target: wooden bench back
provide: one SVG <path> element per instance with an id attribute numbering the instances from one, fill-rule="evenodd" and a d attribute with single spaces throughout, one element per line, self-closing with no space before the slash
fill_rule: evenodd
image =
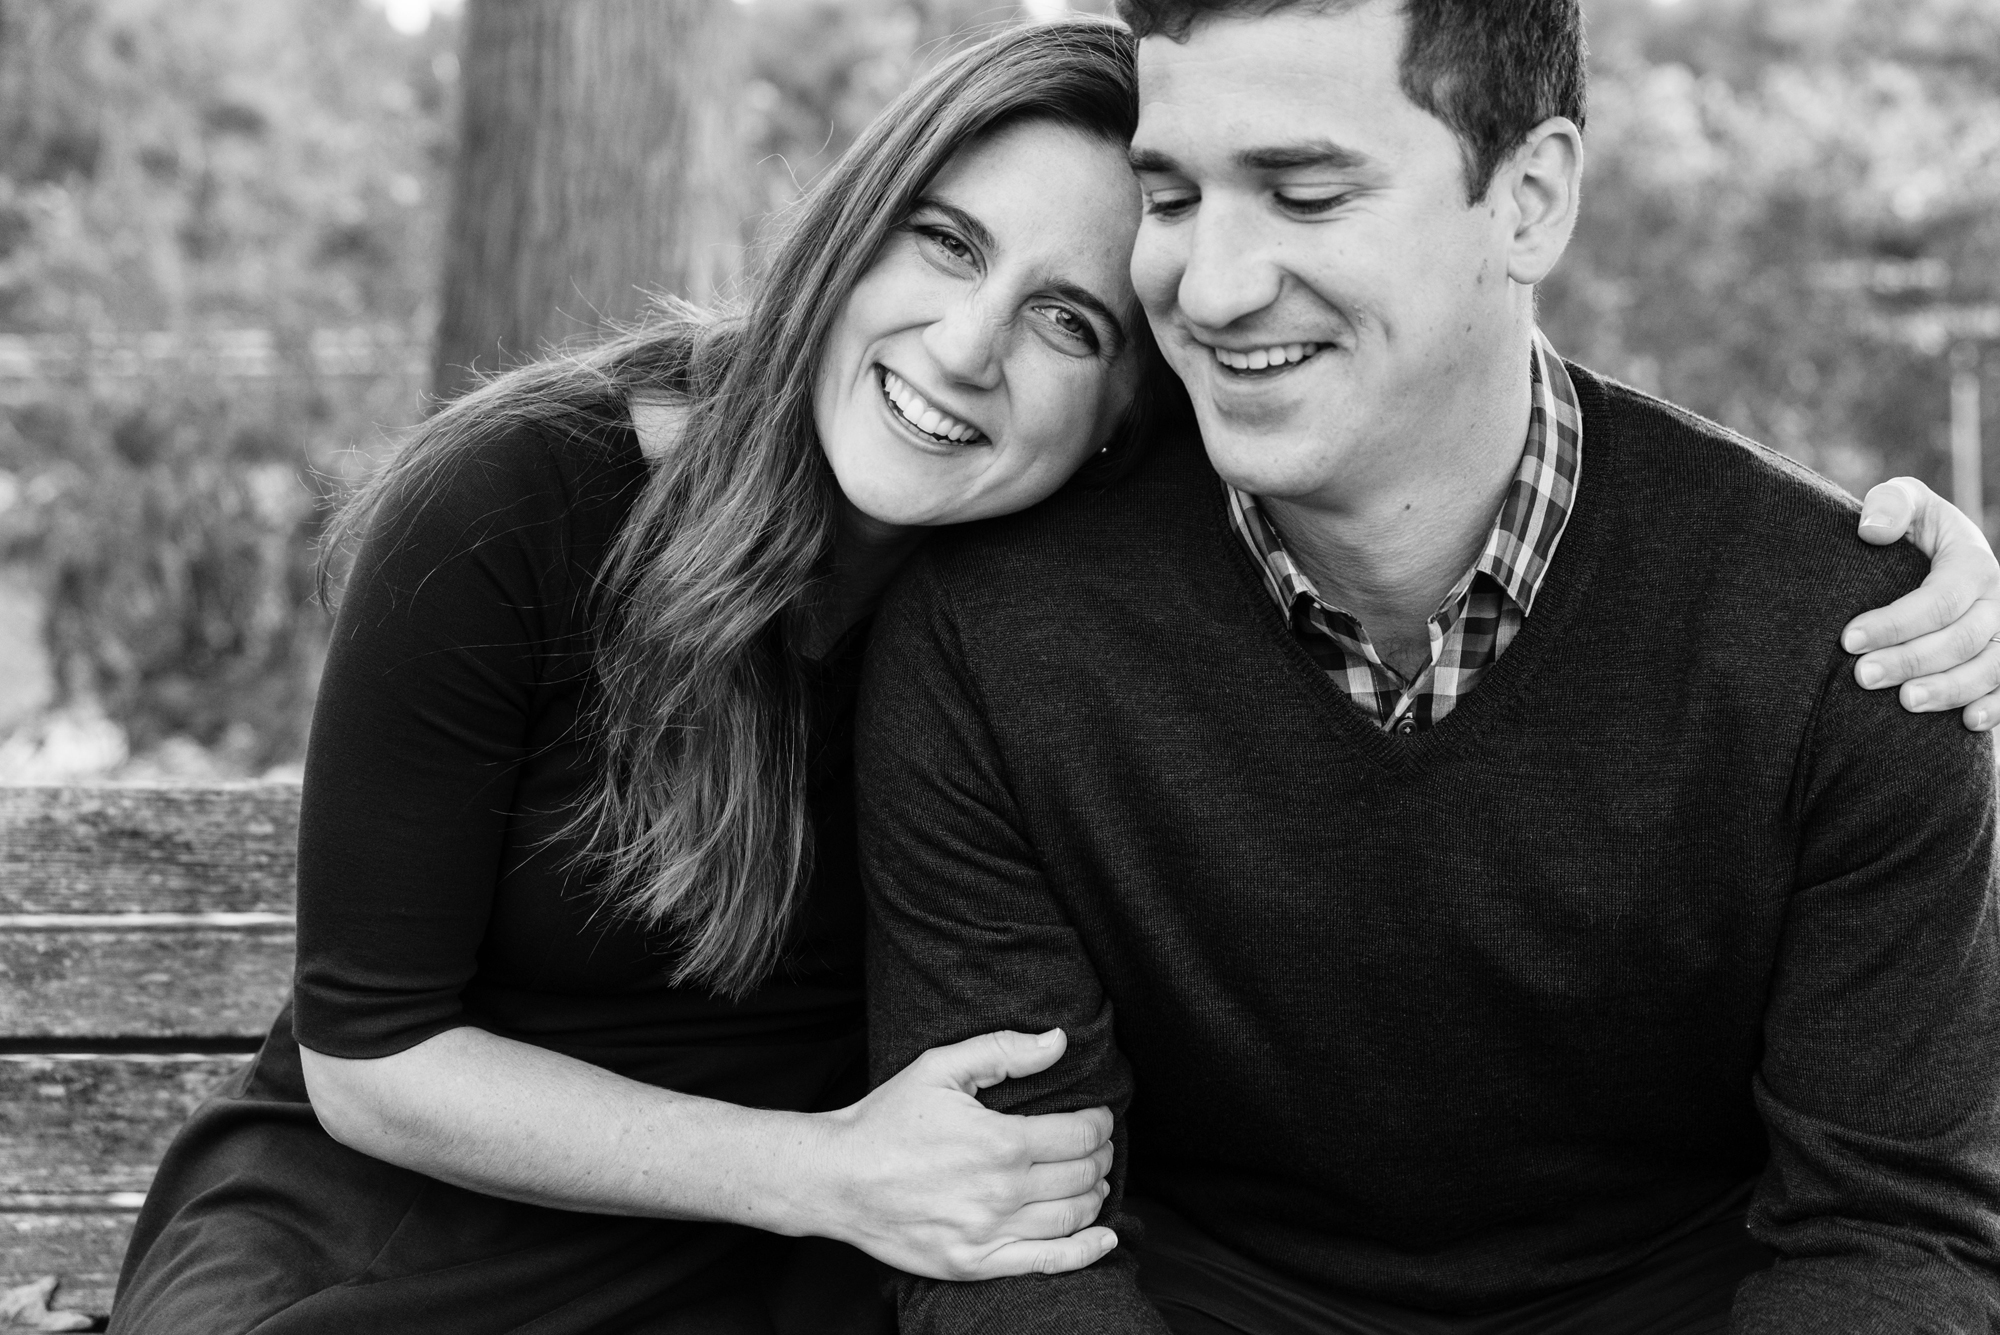
<path id="1" fill-rule="evenodd" d="M 294 783 L 214 786 L 0 786 L 0 1291 L 52 1271 L 65 1277 L 59 1305 L 106 1312 L 132 1220 L 171 1136 L 203 1097 L 246 1062 L 288 995 L 292 966 L 298 788 Z"/>

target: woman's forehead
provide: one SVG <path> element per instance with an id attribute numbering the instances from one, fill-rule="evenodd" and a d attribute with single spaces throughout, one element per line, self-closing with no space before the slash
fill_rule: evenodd
<path id="1" fill-rule="evenodd" d="M 1120 291 L 1126 286 L 1132 242 L 1138 226 L 1140 198 L 1120 143 L 1046 120 L 1013 124 L 961 147 L 932 181 L 923 198 L 965 215 L 978 226 L 998 259 L 1049 268 L 1075 279 L 1089 278 Z"/>

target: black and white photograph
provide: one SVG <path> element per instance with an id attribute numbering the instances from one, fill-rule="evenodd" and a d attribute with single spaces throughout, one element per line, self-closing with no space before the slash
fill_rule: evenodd
<path id="1" fill-rule="evenodd" d="M 0 1330 L 176 1335 L 2000 1335 L 2000 490 L 2000 114 L 2000 0 L 0 0 Z"/>

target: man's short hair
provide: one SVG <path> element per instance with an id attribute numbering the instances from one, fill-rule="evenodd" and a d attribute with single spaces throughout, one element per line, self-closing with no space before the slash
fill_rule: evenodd
<path id="1" fill-rule="evenodd" d="M 1469 202 L 1483 198 L 1500 163 L 1544 120 L 1564 115 L 1581 129 L 1585 119 L 1587 59 L 1580 0 L 1402 0 L 1408 30 L 1400 64 L 1400 85 L 1412 102 L 1445 124 L 1460 141 Z M 1304 5 L 1331 13 L 1353 8 L 1363 0 L 1118 0 L 1119 13 L 1141 39 L 1156 34 L 1181 42 L 1203 18 L 1227 14 L 1259 15 Z"/>

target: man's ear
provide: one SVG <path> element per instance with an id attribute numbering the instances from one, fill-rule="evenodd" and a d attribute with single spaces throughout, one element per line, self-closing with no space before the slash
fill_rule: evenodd
<path id="1" fill-rule="evenodd" d="M 1568 117 L 1553 117 L 1536 126 L 1497 173 L 1494 185 L 1507 191 L 1515 226 L 1509 253 L 1508 274 L 1514 281 L 1532 287 L 1554 268 L 1567 246 L 1577 218 L 1583 157 L 1581 132 Z"/>

